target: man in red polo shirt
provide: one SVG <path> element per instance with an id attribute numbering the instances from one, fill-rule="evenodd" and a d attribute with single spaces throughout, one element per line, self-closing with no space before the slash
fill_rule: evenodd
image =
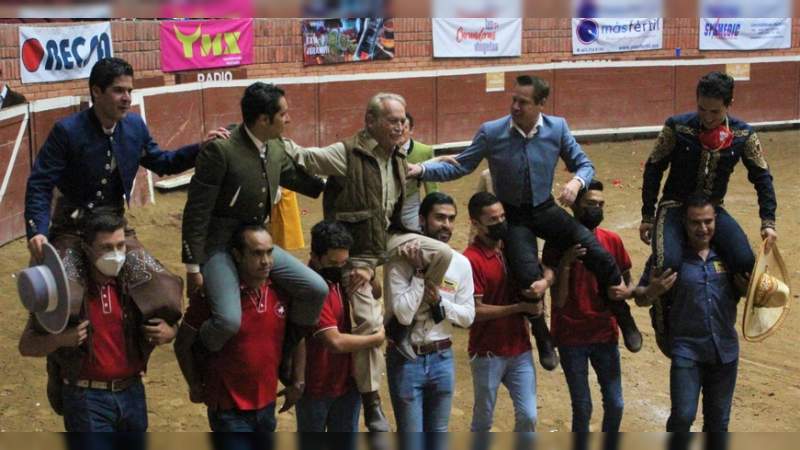
<path id="1" fill-rule="evenodd" d="M 561 356 L 561 363 L 568 383 L 573 409 L 572 432 L 588 432 L 592 409 L 592 404 L 588 380 L 588 363 L 594 367 L 602 392 L 604 414 L 602 426 L 602 432 L 615 432 L 619 430 L 623 409 L 620 360 L 618 345 L 618 321 L 627 320 L 633 324 L 629 306 L 624 300 L 612 300 L 613 304 L 601 297 L 596 278 L 580 260 L 586 251 L 578 245 L 563 252 L 546 243 L 542 256 L 543 262 L 557 268 L 557 280 L 552 289 L 553 306 L 551 321 L 551 331 Z M 604 197 L 602 182 L 593 179 L 586 191 L 581 191 L 572 207 L 574 216 L 594 234 L 602 247 L 612 255 L 622 274 L 626 286 L 630 285 L 630 275 L 631 261 L 618 234 L 598 226 L 603 218 Z M 614 293 L 623 298 L 630 298 L 630 290 L 626 287 Z"/>
<path id="2" fill-rule="evenodd" d="M 275 403 L 277 395 L 278 375 L 286 318 L 286 304 L 269 281 L 269 275 L 273 265 L 273 243 L 270 235 L 262 225 L 245 225 L 234 235 L 231 244 L 231 251 L 239 273 L 241 292 L 242 320 L 240 329 L 218 352 L 201 354 L 194 345 L 199 327 L 210 317 L 211 309 L 203 297 L 192 297 L 175 343 L 175 350 L 182 372 L 190 387 L 190 397 L 193 402 L 203 402 L 207 405 L 209 422 L 212 431 L 237 432 L 258 432 L 259 439 L 271 440 L 265 433 L 272 432 L 276 429 Z M 220 445 L 232 445 L 227 442 L 216 442 Z M 293 389 L 302 389 L 300 384 Z"/>
<path id="3" fill-rule="evenodd" d="M 356 386 L 352 368 L 351 352 L 377 347 L 384 342 L 384 330 L 370 335 L 351 334 L 352 326 L 348 303 L 341 285 L 342 272 L 349 259 L 349 251 L 354 239 L 342 224 L 332 221 L 321 221 L 311 229 L 311 257 L 310 266 L 326 280 L 329 290 L 321 311 L 319 322 L 312 335 L 301 344 L 301 351 L 305 350 L 305 390 L 303 396 L 296 404 L 297 431 L 301 432 L 300 448 L 310 450 L 324 448 L 328 442 L 336 442 L 335 449 L 355 449 L 357 442 L 352 432 L 357 432 L 361 406 L 361 398 Z M 337 433 L 333 436 L 317 434 L 326 431 Z"/>
<path id="4" fill-rule="evenodd" d="M 514 432 L 534 432 L 537 419 L 535 371 L 531 352 L 530 331 L 527 316 L 537 316 L 543 313 L 543 302 L 518 302 L 517 289 L 509 276 L 502 251 L 503 228 L 507 227 L 503 205 L 494 195 L 488 192 L 478 192 L 472 196 L 468 205 L 470 220 L 477 233 L 472 243 L 464 252 L 472 267 L 475 290 L 475 320 L 470 328 L 468 348 L 475 395 L 471 431 L 476 432 L 491 431 L 498 389 L 501 383 L 508 389 L 513 402 L 515 414 Z M 544 278 L 534 283 L 533 295 L 542 296 L 554 277 L 551 269 L 544 267 Z"/>
<path id="5" fill-rule="evenodd" d="M 50 334 L 44 331 L 32 315 L 19 341 L 19 351 L 23 356 L 48 357 L 48 369 L 55 364 L 60 370 L 59 377 L 48 380 L 59 386 L 48 386 L 48 395 L 55 411 L 63 416 L 66 432 L 126 432 L 121 442 L 114 433 L 84 434 L 69 434 L 68 441 L 70 448 L 144 448 L 144 433 L 148 426 L 145 390 L 141 379 L 154 346 L 168 343 L 174 338 L 177 327 L 160 318 L 152 317 L 146 320 L 140 307 L 148 306 L 144 298 L 133 298 L 127 289 L 132 279 L 147 276 L 150 270 L 164 270 L 155 260 L 149 260 L 139 268 L 126 264 L 126 220 L 117 214 L 98 214 L 87 217 L 81 224 L 81 252 L 68 252 L 62 260 L 71 283 L 79 283 L 83 289 L 83 307 L 76 320 L 60 333 Z M 171 322 L 176 322 L 180 315 L 178 308 L 171 312 Z"/>

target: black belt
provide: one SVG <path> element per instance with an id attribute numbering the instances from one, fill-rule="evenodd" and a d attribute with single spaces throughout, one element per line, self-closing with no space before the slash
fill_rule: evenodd
<path id="1" fill-rule="evenodd" d="M 449 338 L 441 340 L 435 341 L 427 344 L 417 345 L 412 345 L 414 352 L 418 355 L 425 355 L 444 350 L 448 349 L 452 346 L 452 342 Z"/>
<path id="2" fill-rule="evenodd" d="M 82 379 L 71 381 L 67 379 L 64 379 L 64 384 L 72 386 L 90 389 L 96 389 L 117 392 L 127 389 L 141 380 L 140 375 L 130 377 L 116 380 L 105 381 Z"/>

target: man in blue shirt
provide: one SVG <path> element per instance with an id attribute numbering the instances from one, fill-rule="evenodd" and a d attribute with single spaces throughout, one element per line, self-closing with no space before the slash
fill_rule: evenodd
<path id="1" fill-rule="evenodd" d="M 559 197 L 561 203 L 568 206 L 574 202 L 578 192 L 589 184 L 594 174 L 592 163 L 575 140 L 563 118 L 543 114 L 550 87 L 546 81 L 534 76 L 521 75 L 517 78 L 513 93 L 510 115 L 483 124 L 470 145 L 451 162 L 440 161 L 409 165 L 408 177 L 418 177 L 425 181 L 451 181 L 473 172 L 483 159 L 487 159 L 493 182 L 494 191 L 502 203 L 507 217 L 507 231 L 499 229 L 493 238 L 509 243 L 504 249 L 512 274 L 520 286 L 528 287 L 524 295 L 538 300 L 545 293 L 546 286 L 539 263 L 536 238 L 540 237 L 556 245 L 562 251 L 579 243 L 588 252 L 582 261 L 596 277 L 605 296 L 619 298 L 625 290 L 620 272 L 613 258 L 599 243 L 591 232 L 556 204 L 551 193 L 557 162 L 560 157 L 574 176 L 564 187 Z M 549 370 L 555 369 L 558 363 L 543 316 L 531 321 L 542 365 Z M 641 348 L 641 337 L 632 320 L 623 320 L 626 325 L 622 330 L 626 345 L 632 352 Z"/>
<path id="2" fill-rule="evenodd" d="M 703 432 L 727 432 L 737 372 L 739 349 L 738 337 L 735 328 L 738 299 L 745 292 L 748 274 L 733 276 L 711 244 L 715 234 L 716 214 L 712 201 L 700 192 L 689 197 L 684 206 L 684 227 L 687 245 L 683 252 L 683 260 L 678 272 L 667 269 L 660 273 L 655 267 L 654 258 L 650 258 L 637 288 L 633 292 L 639 306 L 647 306 L 670 290 L 664 300 L 664 313 L 668 320 L 667 352 L 672 359 L 670 377 L 671 414 L 667 423 L 667 432 L 688 432 L 696 416 L 699 396 L 703 393 Z"/>

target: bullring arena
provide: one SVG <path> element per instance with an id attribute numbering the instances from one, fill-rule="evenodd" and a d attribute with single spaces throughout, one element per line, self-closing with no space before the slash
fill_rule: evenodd
<path id="1" fill-rule="evenodd" d="M 669 115 L 694 110 L 694 83 L 708 71 L 747 67 L 747 79 L 737 82 L 731 114 L 757 126 L 778 198 L 777 240 L 795 285 L 793 303 L 800 280 L 800 188 L 796 181 L 800 130 L 800 24 L 794 23 L 791 49 L 729 53 L 697 50 L 697 20 L 665 19 L 664 48 L 640 53 L 574 57 L 569 52 L 569 19 L 524 19 L 523 57 L 488 60 L 432 60 L 429 19 L 395 19 L 397 50 L 394 60 L 336 66 L 303 67 L 297 44 L 284 37 L 298 35 L 298 25 L 293 19 L 256 19 L 256 64 L 237 68 L 233 81 L 179 83 L 178 76 L 158 71 L 156 21 L 112 21 L 116 56 L 128 59 L 136 71 L 133 110 L 142 114 L 160 147 L 170 149 L 200 140 L 207 130 L 241 121 L 237 106 L 244 87 L 258 79 L 285 87 L 292 120 L 287 135 L 302 145 L 318 147 L 350 135 L 362 127 L 364 106 L 375 92 L 389 91 L 404 95 L 416 122 L 415 140 L 438 145 L 440 153 L 457 151 L 469 141 L 481 122 L 507 114 L 514 79 L 521 74 L 535 74 L 549 81 L 552 91 L 545 113 L 565 117 L 597 169 L 596 177 L 606 184 L 606 210 L 604 226 L 620 234 L 633 260 L 633 278 L 638 279 L 650 250 L 638 238 L 643 165 L 653 147 L 656 133 Z M 0 303 L 4 325 L 0 333 L 0 431 L 61 431 L 64 422 L 47 406 L 45 360 L 20 357 L 16 345 L 27 316 L 17 296 L 15 274 L 28 263 L 23 218 L 25 184 L 31 162 L 55 121 L 86 106 L 86 80 L 60 83 L 49 89 L 20 84 L 17 59 L 2 59 L 4 81 L 27 96 L 31 103 L 0 111 L 0 175 L 4 175 L 0 203 Z M 730 426 L 731 431 L 791 432 L 800 426 L 800 350 L 796 344 L 800 329 L 800 315 L 792 310 L 780 330 L 761 344 L 741 341 L 741 357 Z M 634 315 L 644 336 L 644 348 L 636 355 L 621 349 L 625 408 L 622 431 L 662 432 L 669 413 L 669 361 L 657 349 L 646 309 L 634 307 Z M 172 272 L 185 274 L 180 259 L 181 220 L 186 188 L 158 190 L 159 178 L 141 168 L 128 217 L 143 244 Z M 153 352 L 145 382 L 151 431 L 208 431 L 205 407 L 191 403 L 171 346 L 164 346 Z M 537 364 L 538 432 L 569 431 L 571 414 L 569 395 L 561 368 L 546 372 Z M 469 431 L 473 393 L 466 345 L 468 332 L 459 328 L 455 334 L 456 388 L 450 422 L 451 431 Z M 725 204 L 756 246 L 760 224 L 755 193 L 741 164 L 732 177 Z M 485 163 L 474 174 L 441 186 L 456 199 L 459 214 L 451 245 L 458 250 L 465 249 L 470 232 L 466 205 Z M 513 408 L 504 388 L 500 390 L 493 431 L 512 431 Z M 321 201 L 299 196 L 302 224 L 307 243 L 309 228 L 322 218 Z M 594 410 L 591 429 L 598 432 L 602 415 L 599 391 L 590 373 Z M 1 24 L 2 48 L 15 48 L 16 25 Z M 295 431 L 294 412 L 278 415 L 278 431 Z M 560 163 L 553 192 L 572 177 Z M 381 394 L 390 424 L 395 424 L 385 382 Z M 502 89 L 487 90 L 488 77 L 500 73 Z M 308 248 L 292 252 L 301 261 L 308 260 Z M 693 429 L 703 427 L 700 415 Z"/>

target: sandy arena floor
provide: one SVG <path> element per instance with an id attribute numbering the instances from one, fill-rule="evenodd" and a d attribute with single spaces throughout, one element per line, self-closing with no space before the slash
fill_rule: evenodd
<path id="1" fill-rule="evenodd" d="M 730 427 L 732 431 L 795 431 L 800 429 L 800 348 L 796 344 L 800 326 L 800 313 L 793 311 L 777 334 L 762 343 L 754 344 L 742 342 L 741 360 Z M 0 431 L 63 431 L 62 419 L 50 410 L 46 397 L 44 359 L 21 358 L 17 350 L 17 340 L 25 322 L 26 314 L 18 299 L 13 274 L 27 263 L 28 256 L 23 239 L 0 248 L 0 307 L 3 325 L 0 333 Z M 638 238 L 642 166 L 654 141 L 647 140 L 583 145 L 598 169 L 597 177 L 606 184 L 606 219 L 604 226 L 620 233 L 633 259 L 633 275 L 638 279 L 649 250 Z M 668 378 L 669 362 L 656 348 L 646 309 L 636 309 L 634 315 L 645 337 L 644 349 L 634 355 L 622 349 L 622 359 L 625 411 L 622 427 L 623 431 L 663 431 L 669 412 Z M 794 278 L 795 300 L 800 289 L 800 213 L 800 186 L 795 179 L 800 162 L 800 130 L 761 133 L 762 142 L 775 179 L 778 201 L 778 226 L 780 248 Z M 170 346 L 155 350 L 150 362 L 146 383 L 151 431 L 206 431 L 208 426 L 204 407 L 189 402 L 187 389 Z M 182 190 L 157 195 L 157 204 L 132 210 L 128 216 L 145 246 L 172 270 L 183 273 L 180 257 L 180 224 L 186 193 Z M 561 368 L 549 373 L 537 366 L 537 382 L 540 431 L 569 431 L 571 412 L 568 392 Z M 451 431 L 469 431 L 473 394 L 466 350 L 467 330 L 458 330 L 455 335 L 457 383 L 451 418 Z M 726 202 L 728 210 L 735 216 L 754 242 L 758 239 L 759 222 L 755 192 L 747 180 L 744 167 L 740 164 L 732 179 Z M 451 244 L 460 251 L 465 248 L 469 230 L 466 204 L 477 182 L 477 173 L 446 185 L 442 189 L 456 198 L 459 209 L 458 225 Z M 494 428 L 497 432 L 513 429 L 513 410 L 505 388 L 500 391 Z M 321 218 L 321 202 L 301 197 L 305 233 Z M 592 430 L 599 430 L 602 412 L 599 390 L 591 375 L 594 404 Z M 290 431 L 296 429 L 292 412 L 279 416 L 279 430 Z M 385 410 L 394 424 L 388 393 L 384 384 L 383 395 Z M 556 179 L 563 182 L 570 177 L 562 170 Z M 303 260 L 307 259 L 307 250 L 294 253 Z M 702 427 L 702 419 L 698 418 L 696 429 Z"/>

